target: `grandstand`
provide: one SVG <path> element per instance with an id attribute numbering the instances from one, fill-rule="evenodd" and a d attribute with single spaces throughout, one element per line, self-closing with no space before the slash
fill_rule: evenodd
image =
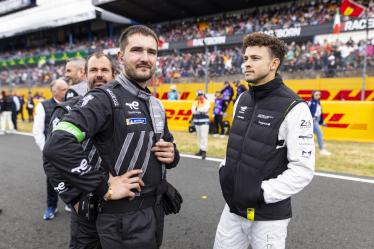
<path id="1" fill-rule="evenodd" d="M 156 30 L 160 37 L 159 80 L 166 83 L 173 82 L 203 81 L 205 74 L 205 65 L 209 65 L 209 77 L 214 80 L 223 77 L 240 78 L 242 59 L 240 46 L 244 35 L 251 32 L 263 32 L 275 35 L 283 39 L 288 45 L 288 53 L 281 71 L 285 78 L 310 78 L 356 76 L 360 75 L 365 52 L 364 32 L 361 25 L 352 25 L 356 20 L 349 17 L 341 17 L 343 30 L 340 34 L 333 34 L 333 23 L 338 1 L 250 1 L 234 0 L 229 4 L 224 1 L 162 1 L 158 4 L 150 1 L 99 1 L 83 0 L 73 1 L 39 0 L 30 2 L 29 7 L 18 11 L 13 9 L 0 18 L 3 24 L 0 30 L 0 65 L 0 86 L 19 85 L 43 85 L 63 75 L 63 63 L 67 58 L 84 56 L 97 50 L 103 50 L 114 55 L 118 46 L 117 39 L 122 29 L 133 23 L 146 23 Z M 369 41 L 368 50 L 368 74 L 374 75 L 374 0 L 362 2 L 368 6 Z M 17 20 L 14 25 L 6 26 L 13 20 Z M 1 1 L 1 6 L 12 1 Z M 61 11 L 62 8 L 75 11 Z"/>

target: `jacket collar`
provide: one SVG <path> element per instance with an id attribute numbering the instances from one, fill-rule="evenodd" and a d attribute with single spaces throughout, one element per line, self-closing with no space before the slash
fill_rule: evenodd
<path id="1" fill-rule="evenodd" d="M 121 73 L 118 77 L 117 75 L 117 81 L 126 89 L 133 95 L 140 98 L 145 100 L 149 100 L 151 96 L 151 94 L 148 88 L 143 89 L 136 83 L 129 80 L 125 75 Z"/>
<path id="2" fill-rule="evenodd" d="M 272 80 L 262 85 L 258 86 L 253 85 L 251 88 L 252 91 L 256 100 L 259 99 L 261 99 L 265 97 L 273 91 L 283 85 L 283 82 L 281 77 L 278 73 L 275 78 Z"/>

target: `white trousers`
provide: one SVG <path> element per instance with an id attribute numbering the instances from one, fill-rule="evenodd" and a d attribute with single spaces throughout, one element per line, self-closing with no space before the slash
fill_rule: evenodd
<path id="1" fill-rule="evenodd" d="M 5 126 L 7 122 L 8 126 L 8 129 L 12 131 L 14 130 L 14 128 L 11 117 L 12 117 L 12 112 L 10 111 L 3 111 L 0 116 L 1 130 L 1 131 L 5 131 Z"/>
<path id="2" fill-rule="evenodd" d="M 209 125 L 205 124 L 207 125 L 195 125 L 198 139 L 199 146 L 202 151 L 207 151 L 208 138 L 209 130 Z"/>
<path id="3" fill-rule="evenodd" d="M 232 213 L 230 213 L 228 205 L 226 204 L 221 216 L 217 229 L 214 245 L 213 249 L 247 249 L 251 245 L 253 249 L 284 249 L 287 233 L 287 229 L 290 219 L 270 221 L 251 221 Z"/>

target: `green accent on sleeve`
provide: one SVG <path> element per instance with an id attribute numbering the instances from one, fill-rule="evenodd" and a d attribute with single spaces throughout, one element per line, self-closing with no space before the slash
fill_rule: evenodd
<path id="1" fill-rule="evenodd" d="M 85 133 L 81 131 L 78 127 L 71 123 L 70 122 L 62 121 L 63 122 L 59 122 L 55 128 L 52 130 L 54 131 L 58 130 L 65 131 L 75 136 L 75 137 L 80 144 L 85 138 Z"/>

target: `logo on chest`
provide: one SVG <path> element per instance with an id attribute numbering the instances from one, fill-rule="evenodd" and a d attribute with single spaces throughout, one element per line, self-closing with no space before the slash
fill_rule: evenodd
<path id="1" fill-rule="evenodd" d="M 246 115 L 246 112 L 248 108 L 247 106 L 240 106 L 239 105 L 238 110 L 236 117 L 240 119 L 244 120 Z"/>
<path id="2" fill-rule="evenodd" d="M 126 121 L 126 125 L 132 125 L 147 124 L 146 118 L 127 118 Z"/>
<path id="3" fill-rule="evenodd" d="M 130 103 L 125 103 L 127 114 L 133 115 L 134 114 L 141 114 L 140 107 L 139 108 L 139 103 L 140 102 L 134 101 Z"/>
<path id="4" fill-rule="evenodd" d="M 274 120 L 274 116 L 266 114 L 259 113 L 256 117 L 255 122 L 256 123 L 261 126 L 270 127 L 272 124 L 272 120 Z"/>
<path id="5" fill-rule="evenodd" d="M 125 103 L 126 107 L 127 106 L 132 110 L 138 110 L 139 108 L 139 102 L 135 101 L 134 101 L 130 103 Z"/>

